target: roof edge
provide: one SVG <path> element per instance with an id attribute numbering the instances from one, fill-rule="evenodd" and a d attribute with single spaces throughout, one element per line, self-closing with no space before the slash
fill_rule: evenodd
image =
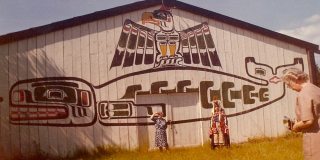
<path id="1" fill-rule="evenodd" d="M 29 29 L 11 33 L 0 36 L 0 45 L 5 44 L 24 39 L 38 36 L 44 34 L 87 23 L 110 17 L 119 15 L 151 7 L 163 4 L 161 0 L 145 0 L 117 7 L 101 11 L 99 11 L 89 14 L 68 19 L 37 27 L 31 28 Z M 292 37 L 270 30 L 230 17 L 198 7 L 182 2 L 175 0 L 162 0 L 165 4 L 188 12 L 192 11 L 192 13 L 215 20 L 231 25 L 260 34 L 301 47 L 311 50 L 317 51 L 319 50 L 319 46 L 315 44 L 308 42 Z"/>
<path id="2" fill-rule="evenodd" d="M 298 46 L 306 48 L 306 49 L 311 50 L 317 51 L 319 49 L 319 45 L 318 45 L 298 39 L 293 37 L 276 32 L 268 29 L 257 26 L 253 24 L 252 24 L 230 17 L 214 12 L 201 8 L 188 4 L 179 1 L 173 0 L 175 2 L 170 4 L 172 4 L 178 9 L 180 9 L 188 12 L 192 11 L 193 13 L 198 15 L 216 20 L 234 26 L 257 33 L 276 39 Z"/>
<path id="3" fill-rule="evenodd" d="M 49 24 L 20 31 L 9 33 L 4 35 L 0 35 L 0 45 L 9 43 L 20 40 L 38 36 L 44 34 L 72 27 L 83 24 L 88 23 L 102 19 L 119 15 L 139 10 L 160 5 L 163 3 L 161 1 L 153 0 L 146 0 L 142 1 L 136 2 L 129 4 L 101 11 L 99 11 L 84 15 L 75 17 L 68 19 L 56 22 L 51 23 Z M 148 3 L 145 2 L 148 1 Z"/>

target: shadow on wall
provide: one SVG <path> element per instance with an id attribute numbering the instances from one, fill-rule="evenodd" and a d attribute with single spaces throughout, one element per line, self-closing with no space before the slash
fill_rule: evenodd
<path id="1" fill-rule="evenodd" d="M 46 77 L 77 77 L 86 79 L 90 82 L 90 77 L 84 77 L 90 74 L 90 54 L 88 49 L 86 52 L 80 52 L 80 39 L 89 45 L 89 24 L 84 25 L 56 32 L 0 46 L 0 91 L 0 111 L 1 115 L 0 142 L 0 157 L 5 159 L 20 158 L 29 158 L 39 154 L 46 156 L 61 157 L 71 156 L 77 148 L 83 148 L 92 149 L 98 144 L 108 143 L 110 144 L 112 140 L 108 136 L 104 136 L 103 131 L 100 125 L 94 124 L 88 127 L 69 127 L 47 126 L 48 120 L 38 118 L 37 120 L 23 119 L 24 114 L 35 114 L 32 116 L 40 117 L 44 114 L 49 115 L 50 110 L 32 106 L 19 108 L 9 106 L 9 96 L 10 88 L 17 82 L 22 80 L 43 78 Z M 17 104 L 21 104 L 26 102 L 27 92 L 23 92 L 34 87 L 29 83 L 28 85 L 19 86 L 18 89 L 22 94 L 11 95 L 13 101 Z M 16 114 L 20 119 L 19 124 L 10 123 L 10 119 L 15 118 Z M 58 123 L 66 123 L 65 119 L 53 119 Z M 101 131 L 99 139 L 95 138 L 95 131 Z M 49 106 L 49 103 L 43 103 L 43 106 Z M 80 33 L 81 28 L 86 31 Z M 39 125 L 30 125 L 35 123 Z"/>

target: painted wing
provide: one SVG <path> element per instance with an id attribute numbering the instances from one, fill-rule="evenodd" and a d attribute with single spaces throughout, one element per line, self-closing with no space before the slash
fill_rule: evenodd
<path id="1" fill-rule="evenodd" d="M 221 67 L 221 65 L 220 60 L 218 55 L 207 23 L 206 22 L 201 24 L 187 29 L 180 32 L 181 36 L 181 51 L 184 59 L 184 63 L 187 64 L 200 64 L 200 63 L 205 66 L 217 66 Z"/>
<path id="2" fill-rule="evenodd" d="M 154 61 L 154 40 L 155 30 L 148 28 L 131 21 L 127 19 L 124 23 L 122 31 L 119 40 L 115 53 L 114 57 L 111 64 L 110 69 L 113 67 L 119 66 L 128 67 L 134 65 L 141 65 L 142 63 L 147 64 L 152 64 Z"/>

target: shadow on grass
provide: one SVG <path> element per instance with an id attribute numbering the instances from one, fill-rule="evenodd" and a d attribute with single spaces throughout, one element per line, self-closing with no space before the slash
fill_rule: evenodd
<path id="1" fill-rule="evenodd" d="M 302 138 L 302 133 L 291 132 L 287 132 L 289 133 L 273 138 L 268 137 L 258 138 L 249 138 L 247 143 L 254 143 L 269 142 L 274 142 L 286 140 L 289 140 L 297 138 Z"/>
<path id="2" fill-rule="evenodd" d="M 125 154 L 130 152 L 130 151 L 122 147 L 106 146 L 99 146 L 97 147 L 91 151 L 90 151 L 85 148 L 81 148 L 76 151 L 71 158 L 66 158 L 69 159 L 98 159 L 104 157 L 109 157 L 115 154 L 121 154 L 121 153 Z"/>
<path id="3" fill-rule="evenodd" d="M 51 157 L 44 155 L 40 152 L 38 152 L 32 157 L 30 159 L 44 160 L 46 159 L 73 160 L 80 159 L 84 160 L 89 159 L 153 159 L 180 159 L 183 157 L 187 159 L 192 159 L 198 157 L 195 159 L 225 159 L 227 160 L 236 158 L 239 159 L 246 159 L 259 158 L 260 160 L 267 159 L 272 159 L 278 156 L 287 157 L 291 157 L 294 153 L 302 151 L 302 145 L 299 139 L 302 139 L 302 133 L 293 133 L 289 133 L 275 138 L 257 138 L 249 139 L 248 142 L 240 144 L 232 144 L 230 149 L 223 147 L 214 151 L 210 149 L 210 141 L 205 142 L 203 146 L 193 147 L 170 148 L 170 153 L 163 152 L 163 154 L 157 150 L 149 151 L 147 147 L 142 147 L 132 150 L 125 149 L 124 147 L 106 146 L 99 146 L 91 150 L 84 148 L 78 148 L 72 155 L 70 154 L 66 157 Z M 287 147 L 298 146 L 292 151 L 287 153 Z M 294 156 L 301 159 L 302 152 L 298 154 Z M 277 150 L 274 150 L 275 146 L 277 146 Z"/>

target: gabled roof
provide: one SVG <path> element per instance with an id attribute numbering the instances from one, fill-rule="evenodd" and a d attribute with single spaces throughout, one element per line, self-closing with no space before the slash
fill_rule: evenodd
<path id="1" fill-rule="evenodd" d="M 76 26 L 98 20 L 135 11 L 159 5 L 162 5 L 162 0 L 145 0 L 143 1 L 137 2 L 126 5 L 105 10 L 96 12 L 89 14 L 65 20 L 56 22 L 46 25 L 37 27 L 0 36 L 0 45 L 20 40 L 37 36 L 51 32 L 60 30 L 71 27 Z M 282 41 L 311 50 L 317 51 L 319 46 L 305 41 L 272 31 L 249 23 L 242 21 L 226 16 L 201 8 L 191 5 L 175 0 L 163 0 L 164 4 L 175 8 L 189 12 L 192 11 L 192 13 L 218 21 L 238 27 L 247 30 L 270 37 Z"/>

